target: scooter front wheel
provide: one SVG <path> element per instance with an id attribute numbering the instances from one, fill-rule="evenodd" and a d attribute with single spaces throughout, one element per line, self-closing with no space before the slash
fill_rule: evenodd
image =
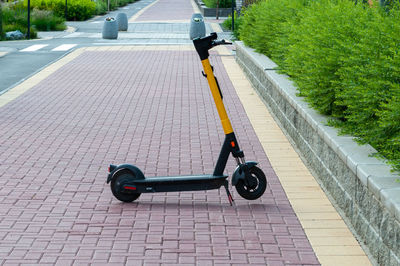
<path id="1" fill-rule="evenodd" d="M 249 171 L 249 175 L 245 177 L 247 179 L 245 180 L 240 179 L 237 183 L 235 187 L 240 196 L 248 200 L 253 200 L 257 199 L 263 195 L 266 189 L 267 185 L 267 181 L 265 175 L 261 169 L 255 166 L 253 166 L 247 171 Z"/>
<path id="2" fill-rule="evenodd" d="M 111 182 L 111 190 L 114 196 L 119 200 L 123 202 L 131 202 L 135 200 L 139 197 L 141 193 L 137 193 L 133 192 L 128 193 L 124 192 L 124 185 L 127 184 L 132 183 L 133 180 L 134 182 L 135 176 L 128 170 L 122 170 L 115 173 Z"/>

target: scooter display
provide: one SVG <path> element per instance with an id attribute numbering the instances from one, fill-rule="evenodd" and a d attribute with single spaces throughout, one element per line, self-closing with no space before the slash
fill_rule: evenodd
<path id="1" fill-rule="evenodd" d="M 142 193 L 192 191 L 218 189 L 224 185 L 231 206 L 234 200 L 229 190 L 227 177 L 224 172 L 230 153 L 236 159 L 237 166 L 232 175 L 232 184 L 236 189 L 239 195 L 248 200 L 255 200 L 262 196 L 266 189 L 267 185 L 267 181 L 265 175 L 261 169 L 257 167 L 258 162 L 248 161 L 245 160 L 244 153 L 240 148 L 222 100 L 223 96 L 217 80 L 213 72 L 213 68 L 209 61 L 209 50 L 217 45 L 232 44 L 222 40 L 217 40 L 217 33 L 211 33 L 210 35 L 200 38 L 194 39 L 193 43 L 203 66 L 203 74 L 207 79 L 221 122 L 225 135 L 225 139 L 222 146 L 213 174 L 205 175 L 174 176 L 160 177 L 145 177 L 141 170 L 137 167 L 130 164 L 110 165 L 107 183 L 111 183 L 111 190 L 114 196 L 119 200 L 125 202 L 131 202 L 139 198 Z"/>

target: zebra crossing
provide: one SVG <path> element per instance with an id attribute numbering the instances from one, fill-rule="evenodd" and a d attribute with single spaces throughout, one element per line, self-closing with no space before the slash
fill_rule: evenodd
<path id="1" fill-rule="evenodd" d="M 65 52 L 74 48 L 78 44 L 62 44 L 55 47 L 49 46 L 49 44 L 35 44 L 19 50 L 19 52 L 34 52 L 42 50 L 42 49 L 46 50 L 48 49 L 43 49 L 47 47 L 48 47 L 50 51 L 59 52 Z"/>

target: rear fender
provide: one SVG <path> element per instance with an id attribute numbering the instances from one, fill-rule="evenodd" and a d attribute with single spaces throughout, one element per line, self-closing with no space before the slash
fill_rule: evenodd
<path id="1" fill-rule="evenodd" d="M 108 176 L 107 179 L 107 184 L 111 182 L 113 178 L 116 173 L 123 170 L 127 170 L 131 172 L 135 177 L 137 179 L 145 179 L 144 175 L 140 169 L 133 165 L 127 164 L 123 164 L 116 166 L 110 165 L 110 169 L 111 171 Z"/>
<path id="2" fill-rule="evenodd" d="M 235 170 L 232 176 L 232 185 L 235 187 L 239 180 L 244 180 L 245 178 L 245 170 L 246 170 L 250 169 L 258 164 L 258 163 L 253 161 L 249 161 L 244 164 L 239 165 Z"/>

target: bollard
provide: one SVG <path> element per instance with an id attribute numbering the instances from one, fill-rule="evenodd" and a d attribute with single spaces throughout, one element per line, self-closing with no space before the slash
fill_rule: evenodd
<path id="1" fill-rule="evenodd" d="M 199 13 L 194 13 L 191 18 L 190 29 L 190 39 L 192 40 L 198 38 L 204 37 L 206 34 L 205 24 L 204 21 L 203 16 Z"/>
<path id="2" fill-rule="evenodd" d="M 102 31 L 102 35 L 103 39 L 117 39 L 118 37 L 118 24 L 115 18 L 109 17 L 107 17 L 104 22 Z"/>
<path id="3" fill-rule="evenodd" d="M 124 13 L 118 13 L 116 18 L 118 25 L 118 30 L 121 31 L 127 31 L 128 29 L 128 22 L 127 15 Z"/>

